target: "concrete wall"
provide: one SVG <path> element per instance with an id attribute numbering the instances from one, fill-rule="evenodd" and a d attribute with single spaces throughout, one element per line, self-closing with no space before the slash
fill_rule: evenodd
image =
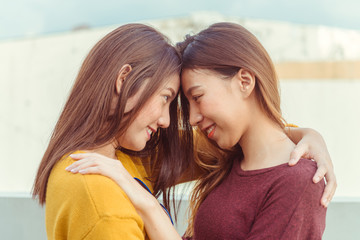
<path id="1" fill-rule="evenodd" d="M 1 196 L 0 194 L 0 227 L 1 239 L 22 240 L 45 240 L 46 238 L 45 222 L 44 217 L 44 209 L 39 207 L 37 203 L 25 194 L 11 194 L 13 195 Z M 359 216 L 360 208 L 360 199 L 356 200 L 348 201 L 344 200 L 335 200 L 327 211 L 326 228 L 323 237 L 324 240 L 358 240 L 360 236 L 360 228 L 359 230 L 360 220 Z M 179 216 L 177 224 L 175 226 L 179 233 L 183 234 L 186 228 L 186 211 L 188 204 L 186 197 L 181 204 Z"/>

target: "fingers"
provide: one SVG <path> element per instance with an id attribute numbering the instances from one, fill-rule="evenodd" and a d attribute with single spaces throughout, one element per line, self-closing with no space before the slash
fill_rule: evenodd
<path id="1" fill-rule="evenodd" d="M 300 141 L 295 147 L 295 149 L 291 152 L 290 157 L 289 165 L 292 166 L 296 165 L 301 158 L 301 157 L 306 155 L 308 151 L 308 145 L 306 144 L 302 144 Z"/>
<path id="2" fill-rule="evenodd" d="M 323 195 L 321 199 L 321 204 L 325 207 L 327 207 L 332 199 L 335 193 L 337 187 L 337 183 L 335 175 L 333 171 L 332 171 L 325 175 L 327 182 Z"/>
<path id="3" fill-rule="evenodd" d="M 102 155 L 100 155 L 96 153 L 80 153 L 76 154 L 71 154 L 70 157 L 77 161 L 72 164 L 66 168 L 64 169 L 71 172 L 76 173 L 80 170 L 85 168 L 86 167 L 94 166 L 99 164 L 97 161 L 102 159 Z"/>
<path id="4" fill-rule="evenodd" d="M 318 168 L 313 178 L 313 182 L 316 183 L 317 183 L 324 178 L 326 173 L 327 173 L 327 168 L 321 165 L 320 167 L 318 164 Z"/>
<path id="5" fill-rule="evenodd" d="M 87 158 L 80 160 L 72 164 L 65 169 L 66 170 L 71 172 L 74 173 L 81 172 L 79 171 L 90 167 L 97 167 L 98 169 L 98 164 L 95 160 L 91 159 L 85 159 Z"/>
<path id="6" fill-rule="evenodd" d="M 84 158 L 94 157 L 98 156 L 98 157 L 102 156 L 96 153 L 92 153 L 88 152 L 86 153 L 82 153 L 72 154 L 68 155 L 75 160 L 83 159 Z"/>
<path id="7" fill-rule="evenodd" d="M 326 182 L 326 186 L 323 193 L 321 200 L 321 205 L 326 208 L 328 206 L 334 195 L 337 187 L 337 183 L 336 178 L 331 161 L 329 157 L 327 158 L 325 156 L 320 158 L 321 159 L 328 159 L 326 160 L 328 161 L 323 161 L 322 165 L 318 163 L 318 168 L 313 178 L 313 183 L 317 183 L 323 179 L 325 176 Z"/>
<path id="8" fill-rule="evenodd" d="M 83 153 L 79 154 L 75 154 L 69 155 L 76 160 L 72 164 L 65 168 L 65 170 L 73 173 L 88 174 L 99 174 L 110 178 L 116 181 L 123 177 L 123 175 L 125 176 L 127 172 L 119 160 L 116 160 L 102 155 L 97 153 Z"/>
<path id="9" fill-rule="evenodd" d="M 100 174 L 101 172 L 99 168 L 97 167 L 89 167 L 87 168 L 86 168 L 79 170 L 79 173 L 82 174 Z"/>

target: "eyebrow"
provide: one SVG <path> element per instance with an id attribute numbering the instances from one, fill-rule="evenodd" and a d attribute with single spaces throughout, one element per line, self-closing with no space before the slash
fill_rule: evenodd
<path id="1" fill-rule="evenodd" d="M 171 93 L 171 97 L 175 96 L 175 92 L 173 88 L 169 87 L 165 89 L 169 90 Z"/>
<path id="2" fill-rule="evenodd" d="M 195 85 L 197 86 L 193 86 L 188 89 L 186 93 L 187 96 L 191 95 L 191 92 L 196 89 L 200 87 L 199 85 Z"/>

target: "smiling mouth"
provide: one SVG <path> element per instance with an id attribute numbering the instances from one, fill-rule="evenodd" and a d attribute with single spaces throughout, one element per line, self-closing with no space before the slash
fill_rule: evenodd
<path id="1" fill-rule="evenodd" d="M 146 130 L 149 136 L 149 140 L 151 138 L 152 134 L 156 132 L 156 130 L 148 126 Z"/>
<path id="2" fill-rule="evenodd" d="M 152 134 L 152 130 L 148 128 L 147 127 L 147 131 L 150 136 Z"/>
<path id="3" fill-rule="evenodd" d="M 216 125 L 214 124 L 212 125 L 206 129 L 205 130 L 207 137 L 209 138 L 213 137 L 215 131 Z"/>

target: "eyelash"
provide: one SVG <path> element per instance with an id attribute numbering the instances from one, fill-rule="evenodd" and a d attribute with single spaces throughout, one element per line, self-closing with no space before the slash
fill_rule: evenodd
<path id="1" fill-rule="evenodd" d="M 195 95 L 197 96 L 193 96 L 192 98 L 196 103 L 202 95 Z"/>

